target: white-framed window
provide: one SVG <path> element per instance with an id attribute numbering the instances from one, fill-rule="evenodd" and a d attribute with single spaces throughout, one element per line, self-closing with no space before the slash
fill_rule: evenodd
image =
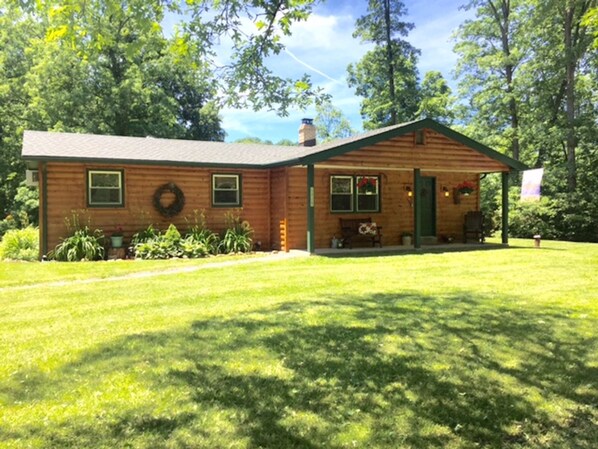
<path id="1" fill-rule="evenodd" d="M 241 183 L 242 179 L 240 174 L 212 174 L 212 205 L 219 207 L 240 207 L 242 202 L 241 189 Z"/>
<path id="2" fill-rule="evenodd" d="M 331 212 L 345 213 L 354 212 L 380 212 L 380 176 L 352 175 L 332 175 L 330 178 L 330 208 Z"/>
<path id="3" fill-rule="evenodd" d="M 93 207 L 122 207 L 124 204 L 123 171 L 117 170 L 88 170 L 87 174 L 88 178 L 88 206 Z"/>
<path id="4" fill-rule="evenodd" d="M 354 185 L 353 176 L 333 175 L 330 179 L 330 210 L 333 212 L 353 212 L 354 195 Z"/>

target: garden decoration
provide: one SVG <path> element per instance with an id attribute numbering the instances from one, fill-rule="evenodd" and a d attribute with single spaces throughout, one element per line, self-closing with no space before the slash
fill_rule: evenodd
<path id="1" fill-rule="evenodd" d="M 459 184 L 458 184 L 456 188 L 460 195 L 469 196 L 474 190 L 475 192 L 475 187 L 476 187 L 474 183 L 469 181 L 465 181 Z"/>
<path id="2" fill-rule="evenodd" d="M 168 218 L 175 216 L 181 212 L 185 204 L 185 197 L 181 189 L 174 183 L 170 182 L 159 187 L 155 192 L 153 198 L 153 204 L 157 211 L 163 216 Z M 172 193 L 174 196 L 174 200 L 166 206 L 162 205 L 162 196 L 166 193 Z"/>
<path id="3" fill-rule="evenodd" d="M 357 187 L 360 193 L 374 193 L 376 192 L 376 188 L 377 180 L 375 177 L 362 177 L 357 183 Z"/>
<path id="4" fill-rule="evenodd" d="M 123 245 L 123 232 L 122 227 L 118 226 L 117 227 L 115 231 L 111 236 L 111 244 L 113 248 L 121 248 Z"/>

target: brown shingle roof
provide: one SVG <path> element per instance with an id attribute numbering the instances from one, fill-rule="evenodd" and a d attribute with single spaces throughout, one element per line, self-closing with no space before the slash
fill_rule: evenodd
<path id="1" fill-rule="evenodd" d="M 225 166 L 233 168 L 266 168 L 276 166 L 302 165 L 321 162 L 333 156 L 357 149 L 363 146 L 411 132 L 417 129 L 430 128 L 437 131 L 517 170 L 527 169 L 524 165 L 430 119 L 424 119 L 379 129 L 362 134 L 310 147 L 250 144 L 135 137 L 31 131 L 25 131 L 23 140 L 22 157 L 26 160 L 37 161 L 52 160 L 101 162 L 112 163 L 132 163 L 166 165 Z"/>

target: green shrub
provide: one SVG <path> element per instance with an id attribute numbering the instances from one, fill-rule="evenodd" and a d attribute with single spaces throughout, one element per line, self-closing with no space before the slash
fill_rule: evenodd
<path id="1" fill-rule="evenodd" d="M 181 235 L 174 224 L 170 224 L 167 230 L 164 234 L 158 233 L 155 236 L 135 245 L 135 256 L 144 259 L 165 259 L 177 257 L 182 257 L 184 254 L 180 244 L 181 242 Z"/>
<path id="2" fill-rule="evenodd" d="M 203 242 L 196 240 L 193 236 L 189 236 L 184 239 L 180 240 L 179 244 L 182 256 L 182 257 L 193 258 L 199 258 L 204 257 L 210 253 L 209 249 Z"/>
<path id="3" fill-rule="evenodd" d="M 13 215 L 9 214 L 5 219 L 1 220 L 0 221 L 0 240 L 4 234 L 5 235 L 8 231 L 17 229 L 20 227 L 19 226 Z"/>
<path id="4" fill-rule="evenodd" d="M 253 237 L 253 230 L 247 221 L 241 221 L 239 216 L 228 212 L 225 218 L 227 228 L 219 244 L 219 251 L 226 254 L 230 253 L 247 252 L 251 251 L 253 244 L 252 235 Z"/>
<path id="5" fill-rule="evenodd" d="M 546 197 L 542 197 L 539 201 L 519 201 L 515 203 L 509 214 L 509 230 L 512 237 L 530 238 L 539 233 L 543 238 L 550 239 L 554 239 L 559 236 L 555 228 L 555 220 L 557 213 L 555 201 Z"/>
<path id="6" fill-rule="evenodd" d="M 218 251 L 218 247 L 220 239 L 217 233 L 215 233 L 207 228 L 204 211 L 199 212 L 194 210 L 194 222 L 191 226 L 186 236 L 186 240 L 190 239 L 196 243 L 203 245 L 206 248 L 207 254 L 216 254 Z"/>
<path id="7" fill-rule="evenodd" d="M 104 248 L 104 236 L 101 230 L 96 230 L 92 231 L 86 226 L 83 228 L 75 230 L 73 235 L 64 239 L 54 250 L 49 252 L 49 257 L 56 260 L 63 261 L 100 260 L 104 258 L 105 249 Z"/>
<path id="8" fill-rule="evenodd" d="M 220 238 L 218 234 L 215 233 L 208 229 L 192 230 L 186 235 L 186 240 L 191 240 L 197 243 L 202 245 L 206 248 L 207 254 L 218 254 L 218 246 L 220 242 Z"/>
<path id="9" fill-rule="evenodd" d="M 0 259 L 18 260 L 33 261 L 38 259 L 39 255 L 39 229 L 29 226 L 23 229 L 12 229 L 5 233 L 0 243 Z"/>
<path id="10" fill-rule="evenodd" d="M 555 211 L 554 229 L 558 239 L 563 240 L 583 242 L 598 242 L 598 196 L 593 192 L 585 191 L 587 192 L 578 191 L 573 193 L 557 194 L 554 199 Z"/>
<path id="11" fill-rule="evenodd" d="M 146 229 L 136 233 L 132 237 L 131 242 L 131 246 L 135 247 L 137 244 L 141 243 L 146 242 L 153 239 L 161 233 L 154 228 L 151 223 Z"/>

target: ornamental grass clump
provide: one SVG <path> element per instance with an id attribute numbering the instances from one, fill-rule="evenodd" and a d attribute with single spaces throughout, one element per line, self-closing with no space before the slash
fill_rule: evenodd
<path id="1" fill-rule="evenodd" d="M 87 261 L 100 260 L 104 258 L 105 251 L 104 244 L 104 236 L 102 231 L 97 229 L 92 231 L 86 226 L 82 228 L 75 230 L 73 235 L 64 239 L 57 247 L 47 255 L 51 258 L 60 261 Z"/>
<path id="2" fill-rule="evenodd" d="M 243 253 L 251 251 L 253 244 L 252 235 L 253 237 L 253 229 L 247 221 L 242 221 L 238 214 L 230 213 L 225 214 L 225 221 L 227 228 L 219 244 L 219 251 L 224 254 L 237 253 Z"/>
<path id="3" fill-rule="evenodd" d="M 191 242 L 203 245 L 208 253 L 205 254 L 217 254 L 220 241 L 219 235 L 207 228 L 205 215 L 205 211 L 198 212 L 197 209 L 194 213 L 194 221 L 187 234 L 185 240 L 191 244 Z"/>
<path id="4" fill-rule="evenodd" d="M 31 226 L 21 229 L 13 229 L 6 232 L 2 238 L 0 244 L 0 259 L 11 260 L 33 261 L 38 259 L 39 253 L 39 233 L 38 229 Z"/>

